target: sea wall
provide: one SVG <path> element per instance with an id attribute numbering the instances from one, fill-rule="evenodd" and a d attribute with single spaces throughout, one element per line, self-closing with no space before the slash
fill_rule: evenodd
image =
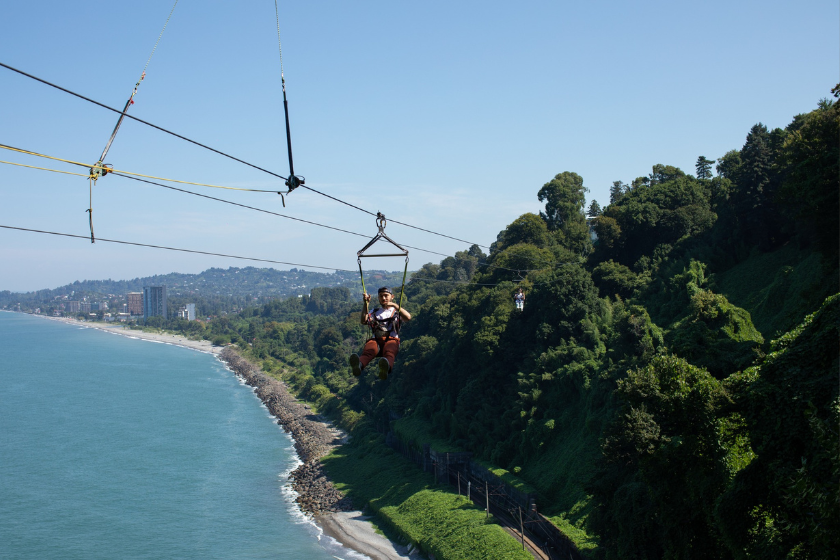
<path id="1" fill-rule="evenodd" d="M 343 442 L 344 434 L 333 426 L 323 417 L 313 412 L 309 406 L 296 400 L 283 382 L 270 377 L 261 372 L 259 368 L 242 357 L 231 347 L 226 347 L 218 357 L 238 376 L 248 385 L 254 388 L 256 393 L 283 429 L 292 435 L 296 451 L 303 464 L 291 473 L 293 489 L 300 495 L 296 499 L 302 510 L 315 516 L 330 513 L 353 510 L 352 505 L 330 482 L 323 470 L 319 459 Z"/>

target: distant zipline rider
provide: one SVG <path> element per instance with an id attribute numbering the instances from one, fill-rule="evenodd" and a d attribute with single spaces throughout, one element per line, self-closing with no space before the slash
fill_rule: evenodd
<path id="1" fill-rule="evenodd" d="M 517 309 L 521 311 L 524 309 L 525 295 L 521 286 L 516 293 L 514 297 L 514 301 Z"/>
<path id="2" fill-rule="evenodd" d="M 384 215 L 378 212 L 376 221 L 379 232 L 357 255 L 363 293 L 363 310 L 360 323 L 370 326 L 372 336 L 366 342 L 361 356 L 354 353 L 348 358 L 353 376 L 360 376 L 363 369 L 376 357 L 381 358 L 378 364 L 379 379 L 386 380 L 393 368 L 400 343 L 399 332 L 403 321 L 411 321 L 411 314 L 402 307 L 402 302 L 409 259 L 407 250 L 389 238 L 384 231 L 387 223 Z M 365 286 L 361 259 L 368 257 L 401 257 L 405 257 L 404 275 L 398 303 L 393 302 L 393 292 L 389 287 L 383 287 L 378 290 L 378 297 L 381 307 L 369 312 L 369 304 L 371 297 L 367 292 Z M 367 250 L 380 240 L 384 240 L 398 249 L 399 253 L 366 254 Z"/>

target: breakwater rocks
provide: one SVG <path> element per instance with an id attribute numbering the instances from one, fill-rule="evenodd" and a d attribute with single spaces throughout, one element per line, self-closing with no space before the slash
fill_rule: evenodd
<path id="1" fill-rule="evenodd" d="M 327 478 L 319 459 L 342 442 L 344 435 L 319 415 L 315 414 L 308 405 L 298 402 L 281 381 L 266 376 L 258 368 L 236 353 L 230 346 L 221 351 L 220 357 L 234 373 L 255 389 L 256 393 L 285 431 L 291 433 L 296 451 L 303 464 L 291 473 L 293 489 L 300 495 L 296 499 L 302 510 L 315 516 L 330 513 L 353 510 L 350 500 L 343 496 Z"/>

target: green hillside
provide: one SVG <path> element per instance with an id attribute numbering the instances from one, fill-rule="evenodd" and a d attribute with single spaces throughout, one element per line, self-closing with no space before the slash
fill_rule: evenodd
<path id="1" fill-rule="evenodd" d="M 838 290 L 838 178 L 840 106 L 824 99 L 814 112 L 796 116 L 786 130 L 752 126 L 742 147 L 715 160 L 699 157 L 695 176 L 669 165 L 653 165 L 651 175 L 613 184 L 610 203 L 586 224 L 584 179 L 572 172 L 561 172 L 534 193 L 546 210 L 517 218 L 501 233 L 486 255 L 477 246 L 421 268 L 406 287 L 406 307 L 414 317 L 401 332 L 403 341 L 396 367 L 385 383 L 368 371 L 358 379 L 349 374 L 347 355 L 359 351 L 367 335 L 359 321 L 360 301 L 345 288 L 318 288 L 308 297 L 272 302 L 210 325 L 213 335 L 227 338 L 353 434 L 352 444 L 326 461 L 334 480 L 381 515 L 402 536 L 445 558 L 469 557 L 470 540 L 446 539 L 437 530 L 441 524 L 462 523 L 467 535 L 477 520 L 459 512 L 456 501 L 427 493 L 430 484 L 401 459 L 397 470 L 380 434 L 391 431 L 408 443 L 470 452 L 519 487 L 534 490 L 537 508 L 563 530 L 588 558 L 829 558 L 840 549 L 838 417 Z M 513 293 L 521 286 L 527 295 L 524 311 L 514 308 Z M 366 487 L 357 474 L 373 471 L 377 482 Z M 419 510 L 437 523 L 425 526 Z"/>

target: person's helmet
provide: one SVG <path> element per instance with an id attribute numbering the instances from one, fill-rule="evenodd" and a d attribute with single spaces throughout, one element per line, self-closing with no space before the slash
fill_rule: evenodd
<path id="1" fill-rule="evenodd" d="M 388 287 L 386 286 L 382 286 L 384 287 L 379 288 L 378 293 L 387 293 L 393 295 L 393 294 L 392 290 Z"/>

